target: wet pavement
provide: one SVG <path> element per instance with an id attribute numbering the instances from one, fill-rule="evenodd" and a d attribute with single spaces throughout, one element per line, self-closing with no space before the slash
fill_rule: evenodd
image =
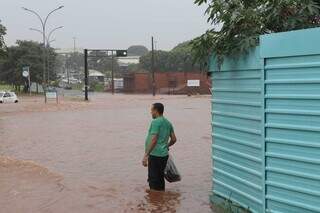
<path id="1" fill-rule="evenodd" d="M 154 98 L 148 95 L 119 95 L 99 94 L 91 97 L 91 101 L 86 103 L 76 99 L 62 99 L 58 106 L 54 102 L 44 105 L 41 97 L 33 98 L 23 98 L 19 104 L 10 104 L 0 105 L 0 213 L 75 212 L 79 213 L 122 212 L 212 212 L 209 201 L 211 185 L 211 159 L 210 96 L 193 97 L 179 96 L 158 96 Z M 167 191 L 163 193 L 147 193 L 146 170 L 141 164 L 144 150 L 144 141 L 147 129 L 151 119 L 149 112 L 150 105 L 154 102 L 161 102 L 165 104 L 166 110 L 165 115 L 174 124 L 179 143 L 170 150 L 182 175 L 182 181 L 178 183 L 167 184 Z"/>

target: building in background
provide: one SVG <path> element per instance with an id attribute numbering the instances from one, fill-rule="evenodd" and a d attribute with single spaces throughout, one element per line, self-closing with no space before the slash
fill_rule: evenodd
<path id="1" fill-rule="evenodd" d="M 102 73 L 96 70 L 90 69 L 89 72 L 89 82 L 102 83 L 104 84 L 105 82 L 105 75 Z"/>
<path id="2" fill-rule="evenodd" d="M 118 62 L 119 66 L 121 72 L 125 73 L 129 71 L 128 70 L 129 65 L 134 65 L 139 64 L 140 60 L 140 56 L 130 56 L 126 57 L 118 58 Z"/>

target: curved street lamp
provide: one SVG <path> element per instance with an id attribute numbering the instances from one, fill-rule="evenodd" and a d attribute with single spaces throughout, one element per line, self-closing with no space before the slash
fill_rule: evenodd
<path id="1" fill-rule="evenodd" d="M 47 35 L 49 36 L 45 36 L 46 40 L 46 47 L 50 47 L 50 44 L 55 41 L 55 39 L 51 40 L 50 41 L 52 33 L 59 29 L 63 28 L 63 26 L 58 26 L 60 27 L 57 27 L 51 30 L 49 34 Z M 50 74 L 49 57 L 46 57 L 47 61 L 46 60 L 47 64 L 47 80 L 49 84 L 50 82 Z M 30 30 L 38 32 L 43 35 L 43 32 L 41 30 L 33 28 L 29 28 Z"/>
<path id="2" fill-rule="evenodd" d="M 31 13 L 37 16 L 41 23 L 42 28 L 43 40 L 44 49 L 43 54 L 43 78 L 44 90 L 46 87 L 46 76 L 45 78 L 46 72 L 46 49 L 45 51 L 46 45 L 46 26 L 48 19 L 52 13 L 53 13 L 58 10 L 62 9 L 65 6 L 61 6 L 53 10 L 49 13 L 48 14 L 45 18 L 46 19 L 41 18 L 41 17 L 38 13 L 33 10 L 29 9 L 25 7 L 22 7 L 22 9 Z"/>
<path id="3" fill-rule="evenodd" d="M 55 31 L 64 27 L 65 26 L 60 26 L 58 27 L 57 27 L 53 29 L 49 32 L 48 36 L 45 36 L 46 40 L 46 43 L 47 47 L 50 47 L 50 43 L 52 43 L 56 39 L 50 40 L 52 35 Z M 41 30 L 33 28 L 29 28 L 30 30 L 38 32 L 42 34 L 43 36 L 43 32 Z"/>
<path id="4" fill-rule="evenodd" d="M 47 38 L 48 43 L 49 45 L 47 46 L 50 46 L 50 39 L 52 34 L 59 29 L 62 29 L 63 27 L 64 26 L 60 26 L 58 27 L 57 27 L 51 30 L 48 35 Z"/>

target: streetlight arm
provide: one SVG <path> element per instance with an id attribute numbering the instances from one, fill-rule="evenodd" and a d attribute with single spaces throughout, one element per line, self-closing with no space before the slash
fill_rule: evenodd
<path id="1" fill-rule="evenodd" d="M 59 29 L 63 28 L 63 26 L 58 26 L 60 27 L 57 27 L 50 31 L 50 32 L 48 36 L 46 36 L 46 40 L 48 45 L 53 42 L 55 41 L 55 39 L 51 40 L 50 40 L 52 33 Z M 43 35 L 43 31 L 42 31 L 38 29 L 33 28 L 29 28 L 30 30 L 38 32 Z"/>
<path id="2" fill-rule="evenodd" d="M 56 39 L 53 39 L 47 42 L 50 44 L 51 44 L 51 43 L 56 41 Z"/>
<path id="3" fill-rule="evenodd" d="M 35 31 L 41 33 L 43 36 L 43 31 L 42 31 L 38 29 L 33 28 L 29 28 L 29 30 Z"/>
<path id="4" fill-rule="evenodd" d="M 47 16 L 44 22 L 44 24 L 45 26 L 47 22 L 50 15 L 56 11 L 61 9 L 65 6 L 61 6 L 51 11 Z"/>
<path id="5" fill-rule="evenodd" d="M 33 10 L 23 7 L 21 8 L 36 15 L 39 19 L 41 21 L 42 27 L 44 27 L 44 23 L 41 17 L 38 13 Z"/>
<path id="6" fill-rule="evenodd" d="M 40 33 L 41 35 L 45 36 L 46 41 L 48 41 L 47 35 L 46 37 L 43 32 L 44 31 L 42 31 L 38 29 L 33 28 L 29 28 L 29 30 L 35 31 Z"/>
<path id="7" fill-rule="evenodd" d="M 57 27 L 51 30 L 49 34 L 48 35 L 47 39 L 50 40 L 52 33 L 59 29 L 63 28 L 63 26 L 58 26 L 60 27 Z"/>

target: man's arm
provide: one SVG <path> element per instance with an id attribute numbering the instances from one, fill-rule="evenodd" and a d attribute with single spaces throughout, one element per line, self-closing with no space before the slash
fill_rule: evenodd
<path id="1" fill-rule="evenodd" d="M 172 132 L 170 136 L 170 140 L 168 144 L 168 147 L 170 147 L 175 144 L 177 140 L 176 136 L 174 132 Z"/>
<path id="2" fill-rule="evenodd" d="M 157 143 L 158 137 L 157 135 L 152 135 L 151 142 L 147 148 L 145 152 L 145 156 L 149 156 L 151 152 L 152 152 L 155 147 Z"/>
<path id="3" fill-rule="evenodd" d="M 147 148 L 144 155 L 142 162 L 142 165 L 146 167 L 147 167 L 148 163 L 148 159 L 150 154 L 155 147 L 157 143 L 158 136 L 156 135 L 152 135 L 151 143 L 150 144 Z"/>

